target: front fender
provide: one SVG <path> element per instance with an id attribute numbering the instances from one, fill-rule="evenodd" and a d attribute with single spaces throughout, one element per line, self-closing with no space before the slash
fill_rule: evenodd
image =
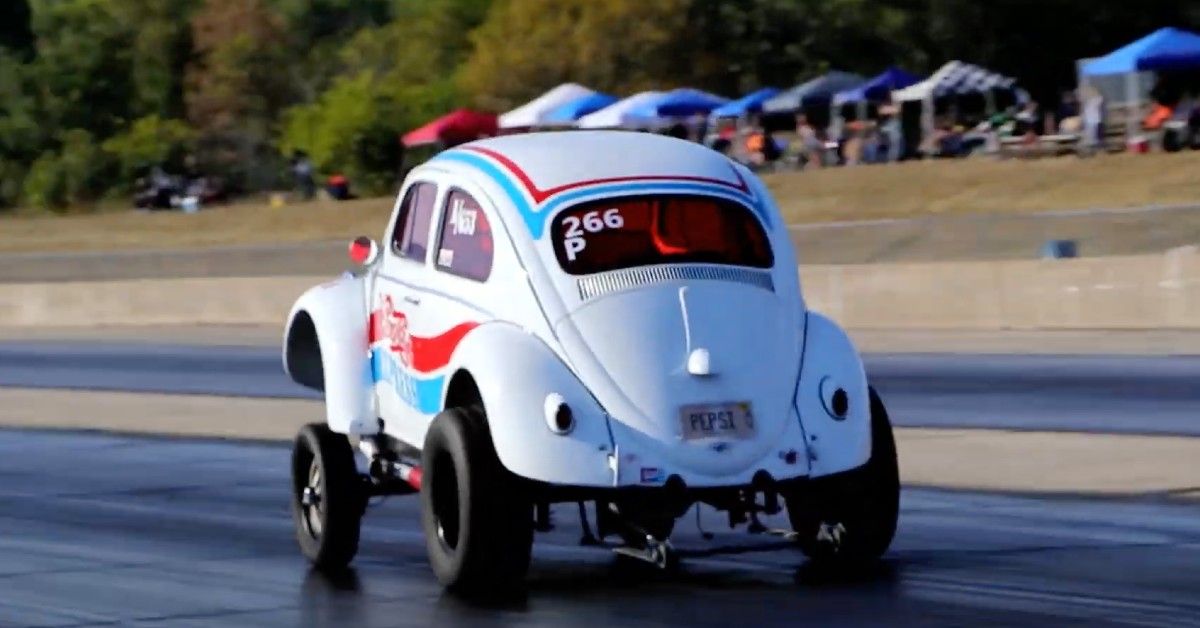
<path id="1" fill-rule="evenodd" d="M 612 487 L 614 475 L 608 456 L 613 451 L 606 413 L 572 372 L 541 339 L 511 324 L 495 322 L 476 328 L 462 342 L 455 355 L 456 369 L 465 370 L 474 378 L 485 408 L 494 445 L 501 463 L 515 475 L 552 484 L 594 487 Z M 560 394 L 575 416 L 574 428 L 565 436 L 552 432 L 545 418 L 546 397 L 554 393 Z"/>
<path id="2" fill-rule="evenodd" d="M 841 327 L 825 316 L 811 311 L 806 314 L 806 326 L 801 372 L 796 395 L 796 406 L 808 442 L 811 477 L 818 477 L 856 468 L 866 463 L 871 453 L 871 421 L 869 392 L 862 360 L 853 343 Z M 847 410 L 843 416 L 837 416 L 832 409 L 832 396 L 839 387 L 845 391 L 848 399 Z"/>
<path id="3" fill-rule="evenodd" d="M 309 289 L 296 302 L 288 315 L 283 338 L 283 363 L 285 371 L 295 382 L 324 391 L 327 421 L 333 431 L 341 433 L 364 434 L 377 432 L 378 428 L 373 418 L 371 381 L 368 358 L 368 320 L 364 299 L 365 278 L 348 275 Z"/>

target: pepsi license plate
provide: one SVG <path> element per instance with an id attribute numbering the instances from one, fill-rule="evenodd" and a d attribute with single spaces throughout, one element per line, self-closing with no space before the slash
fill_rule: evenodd
<path id="1" fill-rule="evenodd" d="M 735 403 L 684 405 L 680 410 L 681 432 L 684 440 L 695 440 L 712 438 L 721 439 L 751 439 L 756 433 L 755 421 L 751 409 L 751 404 L 747 402 Z"/>

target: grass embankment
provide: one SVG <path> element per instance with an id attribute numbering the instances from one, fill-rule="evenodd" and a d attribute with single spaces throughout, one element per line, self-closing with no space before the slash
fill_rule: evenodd
<path id="1" fill-rule="evenodd" d="M 908 163 L 886 166 L 868 166 L 766 175 L 766 180 L 790 222 L 802 222 L 986 214 L 1018 214 L 1064 209 L 1200 203 L 1200 153 L 1104 156 L 1085 160 L 1073 158 L 998 161 L 989 159 Z M 308 241 L 347 238 L 362 234 L 378 235 L 393 204 L 391 197 L 338 203 L 323 201 L 290 204 L 280 208 L 247 203 L 212 209 L 189 215 L 172 212 L 148 213 L 125 211 L 66 216 L 23 215 L 0 218 L 0 251 L 106 250 L 136 248 L 146 249 Z"/>

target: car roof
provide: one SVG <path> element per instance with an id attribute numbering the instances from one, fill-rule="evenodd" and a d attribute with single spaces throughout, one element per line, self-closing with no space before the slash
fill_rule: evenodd
<path id="1" fill-rule="evenodd" d="M 696 143 L 658 134 L 626 131 L 557 131 L 503 136 L 470 142 L 439 154 L 430 163 L 458 162 L 479 170 L 503 189 L 536 239 L 541 237 L 546 219 L 565 204 L 595 195 L 664 192 L 712 194 L 733 198 L 754 208 L 769 229 L 771 221 L 749 182 L 735 163 L 720 153 Z"/>

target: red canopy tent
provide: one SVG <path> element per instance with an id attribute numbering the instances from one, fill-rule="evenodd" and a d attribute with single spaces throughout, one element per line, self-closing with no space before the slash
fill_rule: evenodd
<path id="1" fill-rule="evenodd" d="M 467 109 L 459 109 L 436 119 L 404 135 L 402 141 L 408 147 L 424 145 L 440 142 L 451 145 L 473 140 L 483 136 L 495 135 L 499 127 L 496 114 L 475 111 Z"/>

